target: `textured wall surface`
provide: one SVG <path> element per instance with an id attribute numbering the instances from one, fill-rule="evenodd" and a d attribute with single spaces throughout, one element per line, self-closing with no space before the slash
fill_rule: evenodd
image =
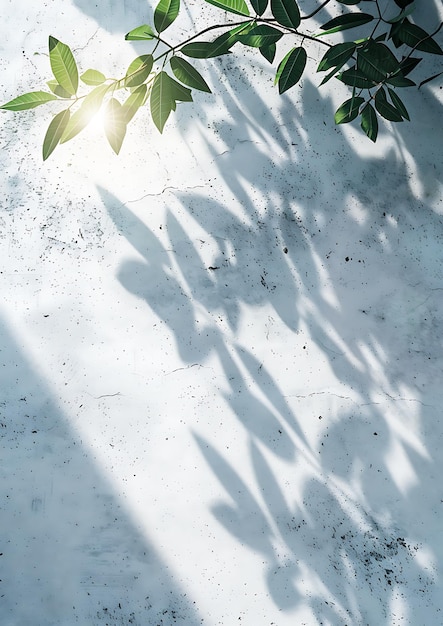
<path id="1" fill-rule="evenodd" d="M 41 143 L 51 115 L 43 108 L 18 115 L 0 111 L 0 316 L 0 553 L 0 623 L 5 626 L 68 626 L 79 624 L 301 626 L 429 626 L 443 623 L 441 512 L 442 505 L 443 243 L 441 92 L 436 82 L 404 96 L 413 122 L 384 127 L 375 146 L 356 127 L 334 128 L 333 113 L 346 94 L 331 82 L 319 92 L 315 72 L 281 98 L 274 87 L 272 71 L 261 56 L 231 57 L 197 64 L 214 94 L 196 94 L 194 104 L 181 104 L 160 137 L 146 113 L 135 118 L 118 158 L 112 152 L 96 124 L 42 162 Z M 83 71 L 90 67 L 120 76 L 144 45 L 124 43 L 124 32 L 152 20 L 152 7 L 142 2 L 55 0 L 42 3 L 3 0 L 0 45 L 0 100 L 4 102 L 23 92 L 40 89 L 50 77 L 46 52 L 49 33 L 71 46 Z M 204 4 L 188 2 L 176 26 L 177 39 L 208 20 Z"/>

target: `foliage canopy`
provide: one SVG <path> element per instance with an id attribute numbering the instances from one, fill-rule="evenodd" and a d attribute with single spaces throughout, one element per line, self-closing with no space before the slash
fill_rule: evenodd
<path id="1" fill-rule="evenodd" d="M 254 48 L 272 65 L 277 55 L 277 43 L 288 37 L 296 43 L 276 65 L 275 82 L 281 95 L 299 83 L 307 67 L 308 48 L 319 42 L 326 50 L 318 62 L 317 72 L 324 73 L 320 86 L 334 78 L 349 88 L 350 97 L 339 106 L 334 117 L 336 124 L 349 123 L 359 117 L 362 130 L 374 143 L 377 138 L 380 118 L 393 122 L 410 121 L 408 111 L 398 91 L 416 85 L 410 76 L 425 54 L 443 55 L 443 51 L 436 38 L 443 24 L 436 24 L 433 32 L 429 33 L 412 21 L 416 3 L 411 0 L 388 0 L 387 7 L 381 7 L 381 0 L 323 0 L 311 13 L 303 15 L 296 0 L 247 0 L 207 0 L 203 1 L 222 10 L 225 18 L 222 24 L 213 24 L 179 44 L 168 43 L 163 34 L 176 20 L 180 12 L 180 0 L 160 0 L 154 10 L 153 25 L 143 24 L 126 33 L 125 40 L 147 42 L 148 52 L 134 59 L 120 79 L 107 78 L 100 70 L 88 69 L 80 74 L 71 48 L 54 37 L 49 36 L 49 57 L 53 78 L 47 82 L 48 91 L 37 91 L 24 94 L 0 106 L 4 110 L 21 111 L 52 102 L 62 103 L 65 107 L 53 116 L 43 141 L 43 159 L 47 160 L 58 144 L 67 142 L 83 130 L 100 109 L 104 109 L 104 132 L 116 155 L 120 151 L 128 125 L 141 108 L 148 108 L 156 128 L 162 132 L 169 117 L 179 103 L 193 101 L 192 90 L 211 92 L 206 80 L 195 66 L 200 59 L 208 59 L 232 53 L 234 46 Z M 309 30 L 309 23 L 315 24 L 318 15 L 332 2 L 339 14 L 325 22 L 315 31 Z M 361 37 L 333 43 L 335 34 L 357 28 Z M 419 87 L 443 74 L 439 72 L 421 82 Z M 242 19 L 226 21 L 226 12 Z"/>

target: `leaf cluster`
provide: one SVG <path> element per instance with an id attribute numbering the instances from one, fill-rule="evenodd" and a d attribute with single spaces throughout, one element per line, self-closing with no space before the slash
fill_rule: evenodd
<path id="1" fill-rule="evenodd" d="M 147 108 L 154 124 L 161 133 L 170 115 L 180 103 L 193 101 L 192 90 L 210 93 L 210 88 L 195 64 L 199 60 L 231 54 L 234 47 L 246 46 L 257 51 L 272 65 L 278 55 L 278 43 L 286 36 L 296 43 L 276 64 L 275 82 L 281 95 L 299 83 L 307 68 L 308 48 L 315 41 L 328 48 L 318 63 L 317 71 L 326 73 L 319 86 L 334 78 L 350 90 L 350 97 L 343 102 L 335 113 L 335 124 L 349 123 L 359 117 L 362 130 L 374 143 L 377 139 L 380 117 L 392 123 L 411 119 L 398 90 L 417 85 L 409 76 L 426 54 L 443 55 L 443 51 L 435 37 L 443 25 L 437 26 L 434 33 L 428 33 L 411 19 L 416 5 L 412 0 L 390 0 L 391 16 L 386 19 L 378 0 L 326 0 L 308 15 L 303 15 L 296 0 L 247 0 L 207 0 L 203 1 L 242 19 L 235 22 L 227 20 L 213 25 L 175 45 L 166 41 L 163 34 L 176 20 L 180 12 L 180 0 L 160 0 L 155 8 L 152 25 L 144 24 L 132 29 L 124 38 L 129 41 L 144 41 L 152 48 L 131 62 L 124 75 L 118 79 L 106 77 L 100 70 L 88 69 L 80 74 L 71 49 L 54 37 L 49 36 L 49 59 L 53 77 L 47 83 L 48 91 L 37 91 L 24 94 L 1 106 L 4 110 L 21 111 L 52 102 L 62 103 L 66 106 L 54 115 L 47 129 L 43 142 L 43 160 L 47 159 L 58 145 L 71 140 L 87 126 L 101 109 L 105 135 L 114 153 L 119 154 L 129 124 L 140 109 Z M 340 8 L 340 14 L 321 25 L 317 34 L 301 27 L 332 1 Z M 333 43 L 330 37 L 352 29 L 358 29 L 359 38 Z M 419 86 L 440 76 L 441 72 L 421 82 Z"/>
<path id="2" fill-rule="evenodd" d="M 401 122 L 410 119 L 405 104 L 398 94 L 397 89 L 415 86 L 409 75 L 422 60 L 422 56 L 415 56 L 416 51 L 443 56 L 443 50 L 432 35 L 410 21 L 409 15 L 413 12 L 414 4 L 403 0 L 400 13 L 387 20 L 364 13 L 348 13 L 332 20 L 321 27 L 325 34 L 366 24 L 374 23 L 370 36 L 354 41 L 344 42 L 331 46 L 321 59 L 317 68 L 317 72 L 328 72 L 320 84 L 324 84 L 334 77 L 352 89 L 352 97 L 346 100 L 335 113 L 335 122 L 339 124 L 351 122 L 360 116 L 362 129 L 371 140 L 375 142 L 378 134 L 378 116 L 392 122 Z"/>

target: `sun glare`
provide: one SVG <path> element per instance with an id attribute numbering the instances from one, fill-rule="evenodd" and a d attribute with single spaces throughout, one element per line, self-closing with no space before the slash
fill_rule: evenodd
<path id="1" fill-rule="evenodd" d="M 106 102 L 100 108 L 91 118 L 88 125 L 88 130 L 95 136 L 104 134 L 105 121 L 106 117 L 105 110 L 106 112 Z"/>

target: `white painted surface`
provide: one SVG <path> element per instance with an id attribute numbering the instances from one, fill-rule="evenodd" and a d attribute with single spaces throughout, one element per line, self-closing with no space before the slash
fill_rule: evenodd
<path id="1" fill-rule="evenodd" d="M 353 128 L 335 129 L 331 118 L 342 94 L 316 90 L 310 78 L 283 98 L 276 95 L 268 68 L 260 60 L 251 68 L 238 57 L 221 62 L 231 68 L 227 77 L 217 62 L 200 65 L 215 95 L 196 94 L 194 105 L 183 105 L 160 137 L 146 115 L 136 120 L 117 159 L 97 129 L 61 147 L 43 166 L 39 152 L 48 118 L 43 111 L 1 115 L 1 337 L 0 350 L 1 493 L 0 622 L 6 626 L 93 624 L 295 626 L 300 624 L 418 626 L 443 624 L 441 569 L 442 330 L 443 326 L 441 92 L 436 86 L 406 96 L 413 123 L 382 132 L 375 147 Z M 3 2 L 0 74 L 2 101 L 41 85 L 50 70 L 44 53 L 49 33 L 75 48 L 83 70 L 90 66 L 119 73 L 142 48 L 123 43 L 123 34 L 149 18 L 138 2 Z M 201 20 L 201 8 L 192 2 L 191 8 Z"/>

